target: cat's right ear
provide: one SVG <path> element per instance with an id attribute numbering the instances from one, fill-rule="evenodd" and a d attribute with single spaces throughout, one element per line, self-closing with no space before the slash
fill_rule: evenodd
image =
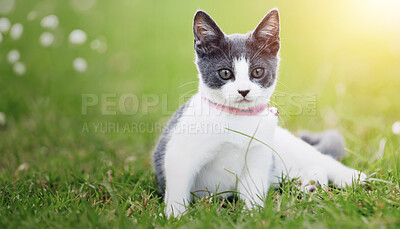
<path id="1" fill-rule="evenodd" d="M 196 51 L 205 52 L 205 53 L 209 52 L 215 48 L 219 46 L 220 42 L 225 35 L 213 20 L 206 12 L 200 10 L 195 13 L 193 25 L 194 39 L 194 46 Z"/>

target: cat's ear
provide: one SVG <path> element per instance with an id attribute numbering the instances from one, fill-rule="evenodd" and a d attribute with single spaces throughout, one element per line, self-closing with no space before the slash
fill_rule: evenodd
<path id="1" fill-rule="evenodd" d="M 257 26 L 252 35 L 257 40 L 255 41 L 259 42 L 264 45 L 268 45 L 271 52 L 276 52 L 278 51 L 280 46 L 279 37 L 280 28 L 279 13 L 277 8 L 275 8 L 270 11 L 267 14 L 261 21 Z"/>
<path id="2" fill-rule="evenodd" d="M 200 10 L 195 13 L 193 25 L 194 39 L 194 43 L 195 49 L 199 51 L 208 52 L 214 48 L 219 46 L 219 42 L 223 39 L 225 35 L 213 20 L 206 12 Z"/>

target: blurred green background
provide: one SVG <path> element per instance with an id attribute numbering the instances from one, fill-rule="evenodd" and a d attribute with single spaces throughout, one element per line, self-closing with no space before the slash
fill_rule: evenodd
<path id="1" fill-rule="evenodd" d="M 0 0 L 0 27 L 1 31 L 0 56 L 0 171 L 3 185 L 17 179 L 18 172 L 50 173 L 44 179 L 76 172 L 98 180 L 104 176 L 103 166 L 112 166 L 116 170 L 149 171 L 151 166 L 150 154 L 161 131 L 153 128 L 155 123 L 165 123 L 173 112 L 185 99 L 197 91 L 197 71 L 194 63 L 192 20 L 196 9 L 203 9 L 211 15 L 225 33 L 244 33 L 253 29 L 271 8 L 279 7 L 281 20 L 281 61 L 277 96 L 275 100 L 281 112 L 281 124 L 293 131 L 304 129 L 318 131 L 328 128 L 338 128 L 345 136 L 350 157 L 344 159 L 346 163 L 368 171 L 381 167 L 392 168 L 398 173 L 399 127 L 394 123 L 400 119 L 400 2 L 393 0 L 320 1 L 316 0 L 294 1 L 205 1 L 117 0 L 111 1 L 89 0 Z M 133 115 L 124 115 L 118 107 L 112 105 L 102 111 L 102 96 L 108 96 L 109 101 L 118 103 L 121 97 L 130 93 L 138 97 L 138 101 L 127 100 L 125 105 L 139 111 Z M 100 99 L 98 105 L 89 107 L 85 115 L 82 111 L 82 98 L 86 94 Z M 146 124 L 146 128 L 139 131 L 123 132 L 124 125 L 133 123 Z M 95 131 L 93 124 L 101 124 L 104 131 Z M 120 125 L 120 131 L 114 131 L 109 125 Z M 392 158 L 386 161 L 376 160 L 383 157 Z M 317 112 L 306 113 L 310 107 Z M 116 112 L 107 116 L 106 111 Z"/>
<path id="2" fill-rule="evenodd" d="M 398 140 L 391 132 L 392 123 L 400 119 L 400 17 L 398 13 L 400 5 L 397 1 L 337 1 L 333 2 L 311 1 L 254 1 L 247 3 L 240 1 L 98 1 L 94 0 L 44 1 L 28 1 L 0 0 L 0 17 L 10 22 L 9 30 L 5 24 L 0 45 L 0 111 L 7 120 L 0 127 L 0 171 L 12 172 L 23 162 L 53 169 L 60 168 L 52 164 L 53 159 L 63 158 L 59 163 L 75 159 L 69 155 L 77 153 L 82 158 L 91 152 L 100 159 L 114 154 L 116 162 L 132 155 L 141 156 L 147 160 L 159 132 L 148 127 L 145 131 L 127 133 L 109 130 L 106 123 L 119 123 L 122 127 L 127 123 L 164 123 L 183 100 L 196 92 L 197 84 L 197 72 L 194 63 L 192 19 L 196 10 L 201 8 L 209 13 L 226 33 L 244 33 L 253 29 L 266 13 L 273 7 L 278 7 L 281 15 L 281 37 L 282 43 L 280 73 L 276 102 L 283 113 L 281 123 L 291 130 L 303 129 L 320 130 L 327 128 L 337 128 L 345 133 L 349 146 L 357 148 L 360 155 L 374 154 L 382 137 Z M 124 115 L 116 105 L 108 107 L 108 111 L 115 111 L 117 115 L 105 115 L 102 111 L 102 96 L 109 96 L 108 101 L 116 102 L 129 92 L 136 95 L 139 101 L 126 100 L 128 108 L 139 106 L 135 115 Z M 97 97 L 99 104 L 89 107 L 86 115 L 82 113 L 82 97 L 85 93 Z M 306 110 L 311 97 L 316 109 L 316 113 L 299 112 L 299 106 Z M 11 34 L 15 23 L 22 25 L 24 31 L 17 38 Z M 73 61 L 80 57 L 85 62 L 81 73 L 74 68 Z M 40 41 L 43 33 L 52 34 L 53 42 Z M 25 71 L 19 75 L 14 62 L 25 64 Z M 78 34 L 74 43 L 70 33 L 77 29 L 82 30 L 84 34 Z M 19 61 L 10 60 L 11 50 L 19 52 Z M 94 131 L 92 124 L 101 123 L 104 131 Z M 89 134 L 83 130 L 85 123 L 89 125 Z M 46 23 L 44 17 L 55 14 Z M 110 152 L 97 152 L 104 148 Z"/>

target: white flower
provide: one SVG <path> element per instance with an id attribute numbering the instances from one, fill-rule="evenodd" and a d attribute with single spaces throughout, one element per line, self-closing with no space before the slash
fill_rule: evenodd
<path id="1" fill-rule="evenodd" d="M 13 38 L 15 40 L 19 39 L 21 36 L 23 32 L 23 28 L 22 24 L 18 23 L 14 24 L 11 28 L 10 33 L 11 38 Z"/>
<path id="2" fill-rule="evenodd" d="M 392 126 L 392 132 L 397 135 L 400 135 L 400 121 L 396 121 Z"/>
<path id="3" fill-rule="evenodd" d="M 0 0 L 0 14 L 7 14 L 11 12 L 15 7 L 15 0 Z"/>
<path id="4" fill-rule="evenodd" d="M 8 18 L 2 17 L 4 18 L 0 18 L 0 32 L 4 33 L 8 31 L 10 27 L 11 24 Z"/>
<path id="5" fill-rule="evenodd" d="M 0 112 L 0 126 L 7 124 L 6 123 L 6 115 L 2 112 Z"/>
<path id="6" fill-rule="evenodd" d="M 85 72 L 87 69 L 87 64 L 86 60 L 80 57 L 79 57 L 75 59 L 74 58 L 73 64 L 73 68 L 78 72 Z"/>
<path id="7" fill-rule="evenodd" d="M 69 40 L 71 44 L 81 45 L 82 44 L 86 42 L 87 36 L 85 32 L 79 29 L 76 29 L 71 32 L 69 36 Z"/>
<path id="8" fill-rule="evenodd" d="M 20 62 L 15 62 L 17 63 L 14 63 L 13 67 L 13 71 L 18 75 L 24 75 L 26 71 L 26 67 L 24 63 Z"/>
<path id="9" fill-rule="evenodd" d="M 40 37 L 39 40 L 41 45 L 45 47 L 47 47 L 53 44 L 54 42 L 54 35 L 52 33 L 48 32 L 43 32 Z"/>
<path id="10" fill-rule="evenodd" d="M 27 16 L 27 20 L 30 21 L 31 21 L 35 20 L 37 16 L 37 12 L 35 11 L 30 11 Z"/>
<path id="11" fill-rule="evenodd" d="M 10 50 L 7 55 L 7 59 L 10 64 L 12 64 L 16 62 L 20 59 L 20 52 L 18 50 L 14 49 L 12 50 Z"/>
<path id="12" fill-rule="evenodd" d="M 107 45 L 104 39 L 97 39 L 93 40 L 90 44 L 90 48 L 99 52 L 100 53 L 105 53 L 107 50 Z"/>
<path id="13" fill-rule="evenodd" d="M 99 48 L 101 44 L 100 40 L 98 39 L 94 39 L 96 40 L 93 40 L 90 44 L 91 49 L 95 50 Z"/>
<path id="14" fill-rule="evenodd" d="M 58 27 L 59 21 L 57 16 L 55 15 L 49 15 L 45 17 L 41 20 L 41 26 L 44 28 L 52 29 L 56 29 Z"/>
<path id="15" fill-rule="evenodd" d="M 95 5 L 96 1 L 97 0 L 70 0 L 70 3 L 73 9 L 80 12 L 86 11 L 90 9 Z"/>

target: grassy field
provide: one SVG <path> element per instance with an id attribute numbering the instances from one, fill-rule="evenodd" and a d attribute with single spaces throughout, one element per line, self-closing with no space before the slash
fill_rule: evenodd
<path id="1" fill-rule="evenodd" d="M 112 228 L 119 227 L 246 228 L 274 227 L 279 228 L 393 228 L 400 227 L 400 150 L 399 145 L 400 137 L 391 126 L 400 119 L 400 30 L 399 3 L 393 0 L 375 1 L 335 1 L 331 3 L 318 1 L 255 1 L 250 4 L 242 1 L 141 1 L 121 0 L 117 1 L 75 0 L 64 1 L 48 0 L 0 0 L 0 17 L 23 26 L 23 34 L 18 37 L 18 25 L 11 32 L 0 18 L 0 198 L 0 228 Z M 280 9 L 282 25 L 282 44 L 279 82 L 274 99 L 281 111 L 281 125 L 295 132 L 302 129 L 317 131 L 334 127 L 344 133 L 348 153 L 343 163 L 371 175 L 367 185 L 340 190 L 320 191 L 312 196 L 299 193 L 296 181 L 287 181 L 277 190 L 270 190 L 265 208 L 254 212 L 252 216 L 244 210 L 242 202 L 217 199 L 196 199 L 186 215 L 179 219 L 167 220 L 163 215 L 163 201 L 156 191 L 157 187 L 151 163 L 151 152 L 163 126 L 178 106 L 197 91 L 197 81 L 193 47 L 192 21 L 195 11 L 200 8 L 209 12 L 226 33 L 243 33 L 253 29 L 269 9 L 276 6 Z M 83 30 L 87 37 L 78 36 L 78 41 L 69 40 L 70 33 L 77 29 Z M 41 20 L 49 15 L 57 15 L 58 25 L 52 20 L 47 24 Z"/>

